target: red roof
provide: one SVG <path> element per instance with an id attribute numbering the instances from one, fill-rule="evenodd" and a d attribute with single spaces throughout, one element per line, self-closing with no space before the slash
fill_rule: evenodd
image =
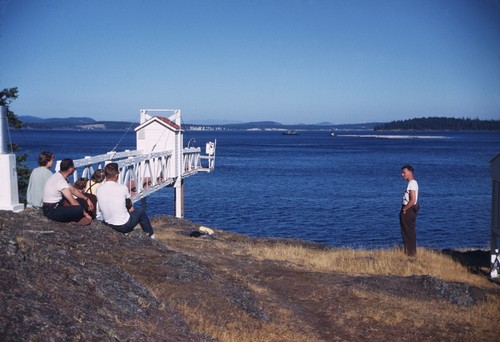
<path id="1" fill-rule="evenodd" d="M 172 121 L 164 117 L 158 116 L 154 116 L 161 121 L 162 121 L 168 125 L 178 130 L 181 130 L 181 127 Z"/>

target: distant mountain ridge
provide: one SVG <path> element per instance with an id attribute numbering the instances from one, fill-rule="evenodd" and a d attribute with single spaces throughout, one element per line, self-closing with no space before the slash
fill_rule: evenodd
<path id="1" fill-rule="evenodd" d="M 23 128 L 40 129 L 112 129 L 127 129 L 131 127 L 136 127 L 139 123 L 134 123 L 122 121 L 97 121 L 89 117 L 79 117 L 57 118 L 48 118 L 46 119 L 33 116 L 19 116 L 18 119 L 23 122 Z"/>
<path id="2" fill-rule="evenodd" d="M 291 129 L 300 130 L 324 130 L 325 128 L 336 129 L 362 129 L 369 130 L 381 123 L 345 124 L 332 124 L 328 122 L 323 122 L 316 124 L 284 124 L 273 121 L 257 121 L 253 122 L 243 122 L 219 124 L 202 124 L 184 123 L 183 127 L 188 130 L 192 129 L 195 130 L 203 129 L 208 130 L 212 129 L 223 130 L 247 130 L 251 129 L 272 130 L 287 130 Z M 23 127 L 31 129 L 106 129 L 123 130 L 137 127 L 139 123 L 134 123 L 122 121 L 97 121 L 89 117 L 48 118 L 46 119 L 34 116 L 27 115 L 25 116 L 19 116 L 18 119 L 23 122 Z"/>

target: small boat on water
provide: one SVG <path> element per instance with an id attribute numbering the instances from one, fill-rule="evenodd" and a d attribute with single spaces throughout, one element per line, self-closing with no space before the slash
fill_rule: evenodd
<path id="1" fill-rule="evenodd" d="M 333 131 L 331 131 L 330 134 L 330 136 L 334 137 L 335 135 L 336 137 L 336 133 Z"/>
<path id="2" fill-rule="evenodd" d="M 290 130 L 282 132 L 283 135 L 299 135 L 299 133 L 297 131 L 293 130 Z"/>

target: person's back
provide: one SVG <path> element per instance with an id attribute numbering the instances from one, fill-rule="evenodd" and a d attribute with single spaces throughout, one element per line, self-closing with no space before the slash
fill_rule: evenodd
<path id="1" fill-rule="evenodd" d="M 59 202 L 65 198 L 62 193 L 62 189 L 69 188 L 69 185 L 66 179 L 60 172 L 55 172 L 57 173 L 52 174 L 45 183 L 43 196 L 43 200 L 44 204 L 55 204 Z"/>
<path id="2" fill-rule="evenodd" d="M 104 172 L 107 180 L 97 189 L 97 197 L 100 210 L 104 224 L 117 231 L 125 234 L 131 232 L 138 223 L 142 229 L 146 233 L 153 239 L 155 239 L 153 228 L 144 208 L 134 208 L 130 199 L 130 194 L 126 186 L 117 182 L 119 177 L 119 169 L 117 163 L 110 163 L 105 166 Z"/>
<path id="3" fill-rule="evenodd" d="M 97 191 L 97 199 L 102 218 L 107 223 L 114 225 L 123 225 L 130 219 L 130 215 L 125 205 L 126 198 L 129 198 L 128 194 L 128 190 L 126 186 L 112 181 L 107 181 L 100 185 Z"/>
<path id="4" fill-rule="evenodd" d="M 31 173 L 27 190 L 26 199 L 27 197 L 27 207 L 42 208 L 43 204 L 44 187 L 48 179 L 52 176 L 52 172 L 50 170 L 53 164 L 54 156 L 53 152 L 42 151 L 39 155 L 38 161 L 39 167 L 35 168 Z"/>

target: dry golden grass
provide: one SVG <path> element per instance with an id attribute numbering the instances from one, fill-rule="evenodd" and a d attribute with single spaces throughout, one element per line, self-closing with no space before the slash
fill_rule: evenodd
<path id="1" fill-rule="evenodd" d="M 496 327 L 493 323 L 500 313 L 500 300 L 498 297 L 488 296 L 486 301 L 467 308 L 463 307 L 458 307 L 452 304 L 443 301 L 436 305 L 429 305 L 429 303 L 424 302 L 407 298 L 396 297 L 385 294 L 354 290 L 356 296 L 371 304 L 364 307 L 362 316 L 364 320 L 371 320 L 394 326 L 400 324 L 405 320 L 410 320 L 415 327 L 422 327 L 427 325 L 440 326 L 444 331 L 448 322 L 461 322 L 464 327 L 471 326 L 479 327 L 481 331 L 494 333 Z M 348 314 L 353 317 L 359 317 L 360 313 L 354 309 Z"/>
<path id="2" fill-rule="evenodd" d="M 171 284 L 162 284 L 148 285 L 148 288 L 156 298 L 165 301 L 179 311 L 189 325 L 193 332 L 208 336 L 217 341 L 223 342 L 288 341 L 300 342 L 321 341 L 320 337 L 312 330 L 301 326 L 301 320 L 288 310 L 278 306 L 271 309 L 271 316 L 269 321 L 263 321 L 251 316 L 246 312 L 234 307 L 228 301 L 223 301 L 207 292 L 206 296 L 198 297 L 196 301 L 183 299 L 185 295 L 181 295 L 182 289 L 172 290 Z M 262 298 L 271 295 L 267 288 L 249 283 L 248 287 Z M 223 267 L 218 270 L 239 278 L 244 276 L 239 272 L 229 267 Z M 198 291 L 193 288 L 189 288 L 189 291 Z"/>
<path id="3" fill-rule="evenodd" d="M 492 285 L 482 277 L 469 273 L 465 267 L 454 261 L 449 257 L 441 253 L 423 248 L 418 248 L 418 255 L 415 259 L 408 257 L 398 248 L 379 250 L 359 250 L 342 248 L 327 250 L 315 250 L 300 246 L 285 244 L 279 244 L 271 246 L 254 244 L 256 245 L 246 245 L 244 252 L 259 260 L 270 260 L 288 262 L 292 267 L 319 272 L 335 272 L 350 275 L 379 275 L 396 276 L 429 275 L 447 281 L 457 281 L 466 282 L 474 285 L 491 287 Z"/>
<path id="4" fill-rule="evenodd" d="M 216 240 L 191 239 L 187 244 L 184 236 L 168 233 L 158 235 L 159 239 L 175 250 L 202 260 L 229 279 L 235 279 L 258 297 L 270 317 L 270 321 L 262 321 L 231 305 L 225 306 L 219 302 L 214 317 L 214 302 L 207 296 L 195 302 L 188 299 L 180 299 L 177 292 L 165 298 L 166 289 L 156 288 L 151 290 L 182 313 L 191 328 L 216 340 L 226 342 L 267 341 L 316 341 L 356 339 L 362 331 L 377 340 L 395 338 L 393 331 L 404 331 L 407 326 L 415 335 L 422 331 L 433 331 L 430 340 L 485 340 L 498 335 L 498 329 L 492 320 L 500 315 L 500 296 L 486 293 L 486 300 L 477 302 L 472 307 L 461 307 L 446 300 L 434 299 L 425 300 L 403 296 L 361 285 L 356 281 L 357 277 L 401 276 L 405 277 L 425 275 L 448 281 L 465 283 L 484 289 L 494 289 L 498 286 L 489 282 L 484 275 L 473 274 L 449 256 L 433 250 L 418 248 L 417 258 L 409 258 L 398 248 L 379 250 L 358 250 L 346 248 L 318 249 L 299 244 L 258 242 L 250 239 L 226 236 L 222 232 Z M 351 280 L 332 284 L 319 274 L 340 274 Z M 291 286 L 292 282 L 304 280 L 294 276 L 307 278 L 303 288 Z M 331 335 L 322 335 L 318 328 L 329 328 Z M 260 268 L 269 273 L 250 272 L 256 268 Z M 403 340 L 412 340 L 410 336 L 401 336 Z M 276 285 L 283 287 L 284 295 Z M 311 286 L 306 282 L 310 276 Z"/>
<path id="5" fill-rule="evenodd" d="M 299 332 L 288 324 L 295 320 L 289 318 L 285 324 L 274 321 L 270 322 L 264 322 L 256 320 L 241 310 L 227 310 L 224 315 L 206 315 L 210 311 L 210 303 L 206 302 L 199 302 L 195 305 L 187 302 L 178 302 L 173 299 L 171 303 L 180 312 L 189 323 L 191 327 L 195 332 L 209 336 L 215 340 L 223 342 L 231 342 L 278 341 L 288 341 L 307 342 L 317 340 L 321 340 L 313 333 L 305 333 Z"/>

